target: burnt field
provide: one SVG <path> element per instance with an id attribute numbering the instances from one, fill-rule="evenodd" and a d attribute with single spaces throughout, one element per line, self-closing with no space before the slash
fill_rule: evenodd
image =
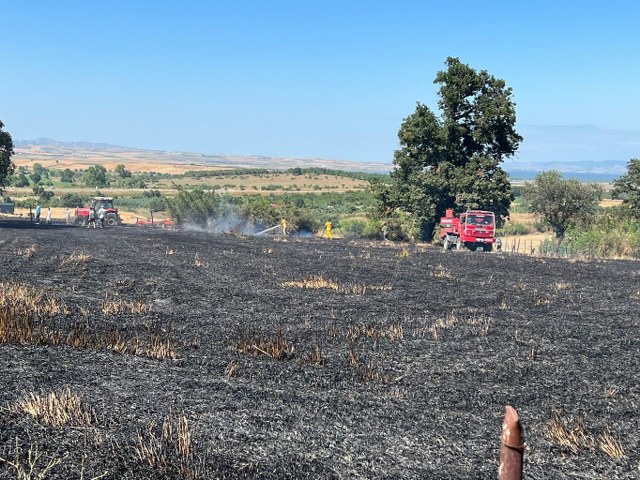
<path id="1" fill-rule="evenodd" d="M 505 405 L 513 404 L 521 415 L 525 439 L 525 479 L 639 478 L 640 263 L 628 261 L 587 261 L 464 252 L 443 252 L 439 249 L 316 239 L 243 237 L 125 227 L 100 230 L 0 222 L 0 478 L 110 479 L 175 478 L 403 478 L 496 478 L 500 431 Z M 19 477 L 19 468 L 33 472 L 31 477 Z"/>

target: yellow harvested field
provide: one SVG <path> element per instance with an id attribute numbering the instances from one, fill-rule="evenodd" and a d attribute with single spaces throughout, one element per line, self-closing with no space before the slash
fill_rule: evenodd
<path id="1" fill-rule="evenodd" d="M 240 175 L 213 177 L 197 178 L 188 177 L 158 182 L 157 187 L 161 188 L 171 188 L 175 185 L 184 186 L 206 186 L 215 187 L 217 191 L 228 193 L 257 193 L 263 191 L 274 193 L 296 192 L 300 193 L 324 191 L 341 192 L 367 189 L 368 181 L 340 176 L 320 174 L 308 175 L 292 175 L 288 173 L 275 173 L 259 175 Z"/>
<path id="2" fill-rule="evenodd" d="M 622 200 L 615 199 L 605 199 L 600 202 L 600 206 L 604 208 L 606 208 L 618 206 L 622 204 Z"/>

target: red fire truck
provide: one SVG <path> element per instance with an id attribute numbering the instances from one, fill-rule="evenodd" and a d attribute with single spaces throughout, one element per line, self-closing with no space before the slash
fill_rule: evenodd
<path id="1" fill-rule="evenodd" d="M 455 216 L 452 209 L 447 209 L 445 216 L 440 219 L 440 237 L 445 251 L 455 248 L 459 250 L 465 247 L 473 251 L 481 249 L 487 252 L 493 250 L 493 245 L 496 241 L 495 234 L 495 216 L 493 212 L 481 210 L 469 210 L 458 217 Z"/>

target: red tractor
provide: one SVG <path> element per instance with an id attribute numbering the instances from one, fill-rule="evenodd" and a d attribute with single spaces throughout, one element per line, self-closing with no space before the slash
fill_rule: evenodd
<path id="1" fill-rule="evenodd" d="M 104 207 L 106 211 L 106 220 L 107 225 L 114 226 L 122 224 L 117 209 L 113 206 L 113 197 L 92 197 L 91 206 L 95 209 L 96 215 L 96 221 L 98 221 L 98 212 L 101 207 Z M 75 223 L 82 225 L 86 225 L 88 222 L 90 207 L 77 207 L 75 213 Z"/>
<path id="2" fill-rule="evenodd" d="M 454 247 L 459 250 L 465 247 L 473 251 L 481 249 L 487 252 L 491 251 L 496 240 L 495 235 L 495 214 L 489 211 L 477 210 L 469 210 L 458 217 L 455 217 L 452 209 L 447 209 L 445 217 L 441 217 L 440 224 L 441 228 L 440 233 L 440 237 L 445 251 L 449 250 Z"/>

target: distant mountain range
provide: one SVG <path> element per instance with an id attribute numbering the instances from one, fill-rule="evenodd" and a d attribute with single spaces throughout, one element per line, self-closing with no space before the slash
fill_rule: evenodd
<path id="1" fill-rule="evenodd" d="M 56 140 L 48 138 L 39 138 L 31 140 L 14 140 L 16 150 L 22 150 L 37 147 L 40 152 L 58 156 L 83 151 L 110 153 L 126 156 L 127 152 L 137 157 L 141 155 L 164 162 L 170 161 L 176 163 L 228 166 L 242 168 L 254 168 L 283 169 L 297 167 L 317 167 L 330 169 L 376 173 L 388 173 L 394 166 L 390 163 L 363 162 L 314 158 L 272 157 L 256 155 L 251 156 L 212 154 L 150 150 L 114 145 L 105 143 L 81 141 L 73 142 Z M 626 162 L 617 160 L 601 161 L 569 162 L 542 161 L 538 162 L 509 160 L 502 165 L 509 173 L 512 180 L 531 180 L 542 171 L 558 170 L 568 177 L 575 178 L 582 181 L 609 182 L 617 178 L 626 172 Z"/>

